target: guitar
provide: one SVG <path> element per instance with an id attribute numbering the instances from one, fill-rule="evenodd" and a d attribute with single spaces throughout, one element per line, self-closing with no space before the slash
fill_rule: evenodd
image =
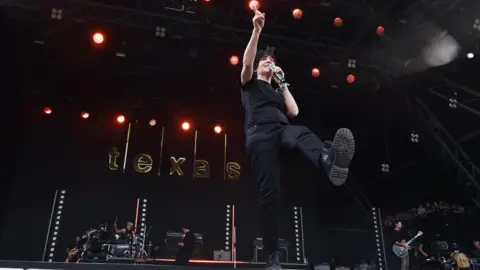
<path id="1" fill-rule="evenodd" d="M 393 251 L 395 255 L 402 258 L 407 256 L 408 255 L 408 251 L 411 249 L 410 244 L 417 238 L 423 235 L 423 231 L 419 231 L 416 236 L 411 239 L 407 242 L 404 240 L 401 242 L 406 244 L 406 247 L 401 246 L 397 245 L 394 244 L 392 248 Z"/>

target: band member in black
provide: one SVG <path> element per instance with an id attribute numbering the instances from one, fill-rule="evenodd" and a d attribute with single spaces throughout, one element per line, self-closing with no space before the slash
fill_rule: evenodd
<path id="1" fill-rule="evenodd" d="M 125 228 L 119 229 L 117 228 L 117 224 L 115 221 L 114 225 L 115 231 L 119 236 L 119 240 L 121 240 L 128 241 L 132 239 L 134 232 L 134 226 L 133 222 L 127 222 L 127 224 Z"/>
<path id="2" fill-rule="evenodd" d="M 332 142 L 323 142 L 310 130 L 303 126 L 290 125 L 289 117 L 296 117 L 300 111 L 288 87 L 281 78 L 286 76 L 281 68 L 275 65 L 275 59 L 272 51 L 257 51 L 259 37 L 265 23 L 265 14 L 256 10 L 253 20 L 253 31 L 249 42 L 244 52 L 241 76 L 241 93 L 245 116 L 246 153 L 260 192 L 260 205 L 263 236 L 265 249 L 268 253 L 267 268 L 276 269 L 281 269 L 278 254 L 279 247 L 278 238 L 279 231 L 278 224 L 278 214 L 280 202 L 280 168 L 279 153 L 281 149 L 298 150 L 317 167 L 323 169 L 335 185 L 343 185 L 347 178 L 350 163 L 355 151 L 355 144 L 352 132 L 344 128 L 338 130 Z M 277 90 L 272 87 L 272 77 L 280 88 Z"/>
<path id="3" fill-rule="evenodd" d="M 75 240 L 75 243 L 68 248 L 67 249 L 67 257 L 66 262 L 74 262 L 78 260 L 81 253 L 84 250 L 86 241 L 87 240 L 83 240 L 82 242 L 82 238 L 79 236 L 77 236 Z"/>
<path id="4" fill-rule="evenodd" d="M 407 244 L 404 242 L 407 240 L 407 236 L 405 234 L 402 229 L 403 225 L 401 221 L 395 221 L 394 225 L 393 236 L 393 240 L 394 238 L 393 244 L 398 246 L 407 247 Z M 406 257 L 400 258 L 393 256 L 394 257 L 392 267 L 389 267 L 393 269 L 409 270 L 409 256 L 407 255 Z"/>
<path id="5" fill-rule="evenodd" d="M 182 230 L 184 234 L 183 240 L 177 244 L 180 248 L 178 254 L 177 252 L 176 260 L 176 264 L 181 265 L 187 265 L 193 254 L 194 249 L 196 241 L 196 238 L 194 234 L 189 228 L 185 227 Z"/>
<path id="6" fill-rule="evenodd" d="M 424 268 L 426 259 L 430 256 L 429 255 L 424 248 L 424 246 L 422 243 L 418 243 L 418 244 L 415 249 L 414 252 L 412 259 L 412 269 L 417 270 L 425 269 Z"/>
<path id="7" fill-rule="evenodd" d="M 472 257 L 479 258 L 480 258 L 480 241 L 476 240 L 474 241 L 473 242 L 474 250 L 472 250 Z"/>

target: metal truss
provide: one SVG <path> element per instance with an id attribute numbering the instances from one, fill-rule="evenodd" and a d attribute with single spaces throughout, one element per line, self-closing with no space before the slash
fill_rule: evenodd
<path id="1" fill-rule="evenodd" d="M 445 84 L 440 86 L 433 87 L 429 89 L 429 92 L 436 96 L 442 98 L 447 102 L 451 102 L 449 101 L 456 92 L 455 97 L 456 101 L 455 102 L 457 106 L 465 110 L 478 116 L 480 116 L 480 109 L 473 108 L 473 104 L 476 100 L 479 105 L 480 103 L 480 93 L 473 90 L 465 86 L 449 80 L 444 79 Z M 450 92 L 451 96 L 447 96 L 440 92 L 445 89 Z M 459 91 L 462 94 L 458 94 Z"/>
<path id="2" fill-rule="evenodd" d="M 135 7 L 128 7 L 89 1 L 67 1 L 60 3 L 64 15 L 62 20 L 78 23 L 92 23 L 124 26 L 151 32 L 152 39 L 162 37 L 155 37 L 155 27 L 165 28 L 167 38 L 189 38 L 210 39 L 220 42 L 233 44 L 239 46 L 245 46 L 250 38 L 252 29 L 241 29 L 234 26 L 234 22 L 241 25 L 251 25 L 251 18 L 230 12 L 230 17 L 224 24 L 212 22 L 208 19 L 208 11 L 194 11 L 192 7 L 178 6 L 164 6 L 154 11 L 142 9 L 141 1 L 137 0 Z M 262 34 L 261 43 L 275 48 L 277 52 L 293 56 L 300 60 L 314 61 L 319 60 L 328 60 L 337 55 L 342 55 L 345 50 L 345 45 L 342 41 L 312 34 L 312 32 L 299 32 L 274 22 L 270 22 L 268 27 Z M 46 10 L 42 1 L 27 1 L 28 3 L 19 4 L 15 0 L 10 0 L 0 4 L 10 10 L 11 15 L 16 12 L 16 18 L 22 19 L 18 14 L 21 9 L 25 14 L 23 19 L 31 20 L 33 15 L 42 18 L 48 18 L 50 11 Z"/>
<path id="3" fill-rule="evenodd" d="M 418 98 L 413 103 L 406 99 L 407 105 L 413 116 L 422 121 L 429 132 L 436 145 L 427 142 L 428 149 L 447 166 L 453 170 L 459 183 L 464 187 L 466 193 L 477 207 L 480 208 L 480 169 L 470 160 L 468 156 L 459 146 L 457 141 L 450 135 L 424 103 Z"/>

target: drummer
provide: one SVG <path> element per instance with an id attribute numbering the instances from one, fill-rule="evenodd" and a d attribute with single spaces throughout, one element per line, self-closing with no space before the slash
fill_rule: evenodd
<path id="1" fill-rule="evenodd" d="M 124 240 L 129 241 L 132 239 L 134 232 L 134 226 L 133 222 L 127 222 L 127 224 L 125 228 L 119 229 L 117 227 L 116 221 L 114 224 L 116 234 L 120 235 L 119 236 L 119 240 Z"/>

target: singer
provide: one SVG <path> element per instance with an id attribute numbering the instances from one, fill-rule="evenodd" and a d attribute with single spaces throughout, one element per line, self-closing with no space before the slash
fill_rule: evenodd
<path id="1" fill-rule="evenodd" d="M 278 253 L 279 248 L 278 241 L 278 220 L 280 201 L 280 169 L 279 152 L 281 148 L 291 150 L 299 150 L 315 166 L 324 170 L 333 184 L 338 186 L 344 184 L 348 176 L 349 166 L 355 151 L 355 144 L 352 132 L 345 128 L 339 129 L 336 133 L 332 142 L 323 142 L 311 131 L 307 127 L 290 125 L 288 117 L 294 117 L 298 115 L 299 109 L 285 81 L 285 75 L 281 68 L 275 65 L 275 58 L 272 50 L 257 51 L 259 37 L 265 23 L 265 14 L 255 9 L 255 14 L 253 18 L 253 31 L 249 42 L 244 52 L 241 76 L 241 93 L 245 116 L 246 150 L 250 164 L 260 192 L 260 203 L 263 243 L 268 255 L 266 269 L 276 270 L 281 269 Z M 276 91 L 271 85 L 272 77 L 280 88 Z"/>

